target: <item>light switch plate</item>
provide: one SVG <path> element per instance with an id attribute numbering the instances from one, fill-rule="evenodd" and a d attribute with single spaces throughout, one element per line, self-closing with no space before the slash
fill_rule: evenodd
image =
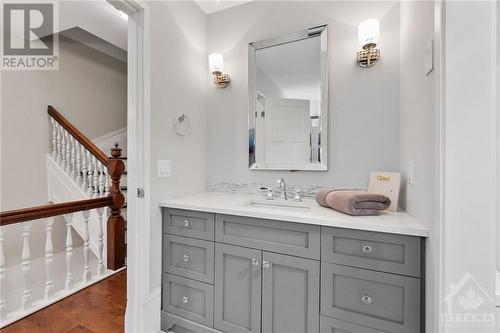
<path id="1" fill-rule="evenodd" d="M 414 161 L 408 161 L 407 179 L 408 184 L 410 185 L 414 185 Z"/>
<path id="2" fill-rule="evenodd" d="M 171 175 L 171 160 L 158 160 L 157 163 L 157 177 L 160 178 L 170 177 Z"/>
<path id="3" fill-rule="evenodd" d="M 432 72 L 433 68 L 433 40 L 431 40 L 428 44 L 425 51 L 425 75 L 427 76 Z"/>

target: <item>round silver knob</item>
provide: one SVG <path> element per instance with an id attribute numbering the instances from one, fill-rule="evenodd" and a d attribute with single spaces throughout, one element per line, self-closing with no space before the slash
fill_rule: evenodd
<path id="1" fill-rule="evenodd" d="M 183 261 L 187 263 L 188 262 L 191 260 L 190 256 L 188 254 L 184 254 L 183 257 Z"/>
<path id="2" fill-rule="evenodd" d="M 252 265 L 257 266 L 259 266 L 260 263 L 258 259 L 256 258 L 252 258 Z"/>
<path id="3" fill-rule="evenodd" d="M 373 252 L 373 247 L 370 245 L 364 245 L 362 248 L 363 253 L 368 254 L 372 254 Z"/>
<path id="4" fill-rule="evenodd" d="M 186 228 L 190 228 L 191 226 L 191 222 L 189 220 L 185 220 L 184 223 L 184 227 Z"/>
<path id="5" fill-rule="evenodd" d="M 361 302 L 364 304 L 369 305 L 373 303 L 373 296 L 370 295 L 366 293 L 364 293 L 361 298 Z"/>
<path id="6" fill-rule="evenodd" d="M 187 304 L 189 301 L 189 296 L 183 296 L 182 299 L 182 303 Z"/>
<path id="7" fill-rule="evenodd" d="M 270 265 L 269 261 L 265 260 L 264 260 L 262 264 L 264 269 L 265 267 L 266 269 L 270 267 Z"/>

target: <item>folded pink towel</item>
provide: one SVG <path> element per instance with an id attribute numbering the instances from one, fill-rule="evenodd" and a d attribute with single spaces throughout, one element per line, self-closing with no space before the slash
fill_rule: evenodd
<path id="1" fill-rule="evenodd" d="M 344 213 L 350 215 L 356 216 L 379 215 L 381 211 L 385 210 L 390 206 L 391 202 L 389 198 L 383 195 L 373 193 L 363 190 L 350 190 L 342 189 L 324 188 L 319 190 L 315 198 L 318 204 Z"/>

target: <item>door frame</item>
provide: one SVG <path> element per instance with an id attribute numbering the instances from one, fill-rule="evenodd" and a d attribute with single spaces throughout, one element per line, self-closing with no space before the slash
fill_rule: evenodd
<path id="1" fill-rule="evenodd" d="M 127 92 L 127 107 L 128 185 L 131 189 L 127 195 L 127 214 L 128 218 L 127 233 L 127 302 L 125 318 L 125 332 L 160 332 L 160 290 L 150 290 L 150 203 L 151 135 L 150 76 L 150 9 L 145 0 L 106 0 L 111 4 L 128 15 Z M 138 189 L 143 189 L 143 197 L 138 196 Z"/>

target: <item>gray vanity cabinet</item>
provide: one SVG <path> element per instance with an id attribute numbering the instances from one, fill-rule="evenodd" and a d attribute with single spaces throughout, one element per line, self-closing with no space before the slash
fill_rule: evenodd
<path id="1" fill-rule="evenodd" d="M 261 265 L 262 251 L 248 248 L 240 247 L 224 244 L 216 244 L 215 249 L 215 291 L 214 314 L 214 327 L 225 332 L 244 333 L 260 333 L 261 319 Z"/>
<path id="2" fill-rule="evenodd" d="M 319 261 L 274 253 L 264 252 L 262 264 L 263 268 L 262 279 L 262 332 L 269 333 L 319 332 L 319 278 L 320 266 Z"/>
<path id="3" fill-rule="evenodd" d="M 419 333 L 425 323 L 421 318 L 422 310 L 423 278 L 422 239 L 418 237 L 274 220 L 165 208 L 163 212 L 163 239 L 162 328 L 165 332 L 186 333 Z"/>

